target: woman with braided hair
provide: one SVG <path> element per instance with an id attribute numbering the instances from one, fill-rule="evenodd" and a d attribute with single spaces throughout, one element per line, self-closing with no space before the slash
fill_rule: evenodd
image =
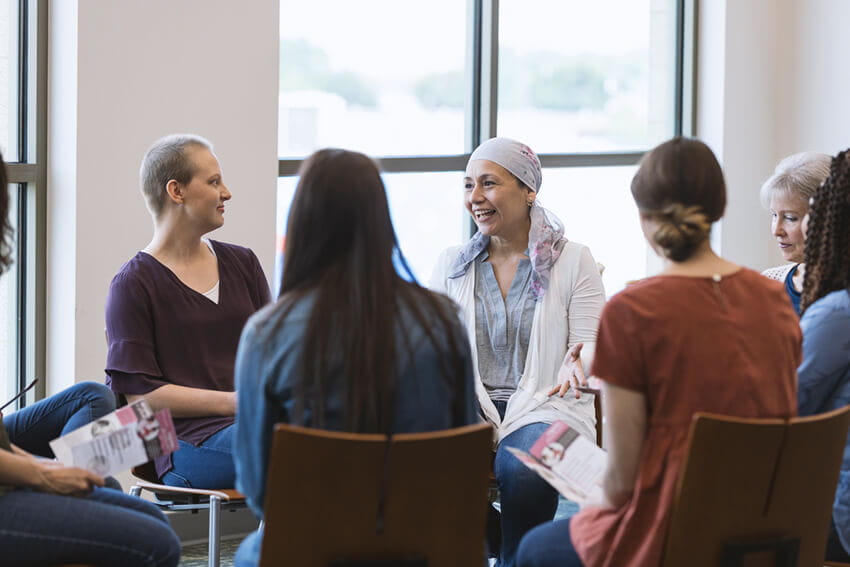
<path id="1" fill-rule="evenodd" d="M 840 337 L 847 337 L 850 326 L 850 150 L 845 150 L 832 159 L 829 176 L 815 194 L 808 215 L 803 222 L 806 238 L 805 255 L 806 269 L 802 301 L 803 361 L 798 370 L 798 406 L 800 415 L 818 414 L 850 404 L 850 358 L 846 344 Z M 826 560 L 850 562 L 850 450 L 845 450 L 834 503 L 831 528 L 826 551 Z"/>
<path id="2" fill-rule="evenodd" d="M 796 414 L 795 371 L 800 359 L 800 331 L 797 318 L 781 284 L 719 257 L 710 246 L 711 225 L 722 217 L 727 202 L 722 171 L 711 150 L 697 139 L 675 138 L 656 147 L 644 157 L 630 187 L 648 244 L 666 261 L 663 273 L 630 286 L 610 299 L 602 314 L 591 373 L 602 381 L 602 398 L 609 458 L 600 496 L 571 518 L 542 525 L 529 532 L 519 545 L 519 567 L 564 566 L 632 567 L 660 565 L 675 487 L 685 453 L 693 413 L 703 411 L 743 417 L 790 417 Z"/>

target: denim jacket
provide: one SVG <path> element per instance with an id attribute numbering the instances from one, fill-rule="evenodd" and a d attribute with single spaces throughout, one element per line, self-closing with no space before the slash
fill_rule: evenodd
<path id="1" fill-rule="evenodd" d="M 803 335 L 803 361 L 798 370 L 798 403 L 800 416 L 819 414 L 836 409 L 850 404 L 850 290 L 840 290 L 831 293 L 812 304 L 802 317 L 801 324 Z M 840 539 L 845 550 L 850 550 L 850 442 L 845 448 L 833 509 L 833 519 Z"/>

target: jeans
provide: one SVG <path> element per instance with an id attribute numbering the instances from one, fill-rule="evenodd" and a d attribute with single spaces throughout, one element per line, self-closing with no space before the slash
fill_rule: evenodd
<path id="1" fill-rule="evenodd" d="M 825 555 L 825 560 L 846 563 L 850 563 L 850 555 L 844 548 L 839 537 L 834 520 L 831 520 Z"/>
<path id="2" fill-rule="evenodd" d="M 115 397 L 112 391 L 105 385 L 93 382 L 82 382 L 4 417 L 3 422 L 12 443 L 33 454 L 51 459 L 55 456 L 49 446 L 49 442 L 115 410 Z"/>
<path id="3" fill-rule="evenodd" d="M 172 469 L 162 476 L 162 483 L 172 486 L 206 489 L 226 489 L 235 487 L 235 468 L 232 453 L 232 442 L 234 426 L 229 425 L 206 439 L 199 447 L 179 440 L 179 449 L 172 455 Z"/>
<path id="4" fill-rule="evenodd" d="M 494 470 L 500 493 L 500 510 L 501 544 L 497 565 L 501 567 L 513 567 L 520 541 L 527 532 L 538 525 L 553 519 L 558 503 L 558 492 L 536 473 L 528 468 L 505 448 L 513 446 L 527 452 L 549 425 L 544 423 L 534 423 L 522 427 L 506 436 L 498 445 L 494 463 Z M 506 402 L 496 402 L 497 408 L 503 416 Z"/>
<path id="5" fill-rule="evenodd" d="M 180 542 L 163 514 L 151 503 L 110 489 L 97 488 L 85 497 L 64 496 L 23 489 L 11 491 L 0 496 L 0 565 L 24 566 L 75 563 L 103 566 L 158 567 L 177 566 L 180 555 Z"/>
<path id="6" fill-rule="evenodd" d="M 517 567 L 583 567 L 583 563 L 573 547 L 569 528 L 570 518 L 541 525 L 533 529 L 523 538 L 518 550 L 517 559 Z"/>

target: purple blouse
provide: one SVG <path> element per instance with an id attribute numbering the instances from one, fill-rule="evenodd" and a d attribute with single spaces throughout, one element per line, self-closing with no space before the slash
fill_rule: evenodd
<path id="1" fill-rule="evenodd" d="M 271 300 L 268 284 L 257 257 L 247 248 L 211 240 L 218 261 L 219 275 L 219 304 L 185 285 L 173 272 L 147 253 L 139 252 L 123 266 L 112 280 L 106 302 L 106 325 L 108 341 L 106 383 L 118 394 L 144 395 L 166 384 L 223 391 L 234 391 L 234 363 L 240 335 L 247 318 Z M 233 423 L 234 417 L 211 416 L 194 418 L 174 418 L 178 439 L 197 446 L 210 436 Z M 171 468 L 170 457 L 166 456 L 156 460 L 156 472 L 160 477 Z"/>

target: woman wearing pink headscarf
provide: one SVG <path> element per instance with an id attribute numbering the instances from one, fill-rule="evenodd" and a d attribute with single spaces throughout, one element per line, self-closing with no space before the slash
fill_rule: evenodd
<path id="1" fill-rule="evenodd" d="M 506 450 L 507 446 L 528 450 L 550 423 L 561 419 L 581 434 L 595 440 L 595 415 L 592 395 L 581 396 L 576 388 L 585 383 L 584 365 L 588 365 L 592 356 L 598 322 L 605 299 L 601 278 L 588 248 L 565 238 L 562 223 L 536 201 L 543 181 L 540 160 L 528 146 L 507 138 L 493 138 L 483 143 L 471 155 L 464 178 L 465 205 L 479 230 L 466 244 L 443 251 L 432 278 L 431 287 L 448 295 L 461 306 L 472 350 L 477 392 L 481 413 L 497 430 L 497 448 L 494 467 L 501 498 L 501 545 L 498 565 L 512 567 L 519 540 L 529 529 L 552 518 L 557 508 L 557 492 Z"/>

